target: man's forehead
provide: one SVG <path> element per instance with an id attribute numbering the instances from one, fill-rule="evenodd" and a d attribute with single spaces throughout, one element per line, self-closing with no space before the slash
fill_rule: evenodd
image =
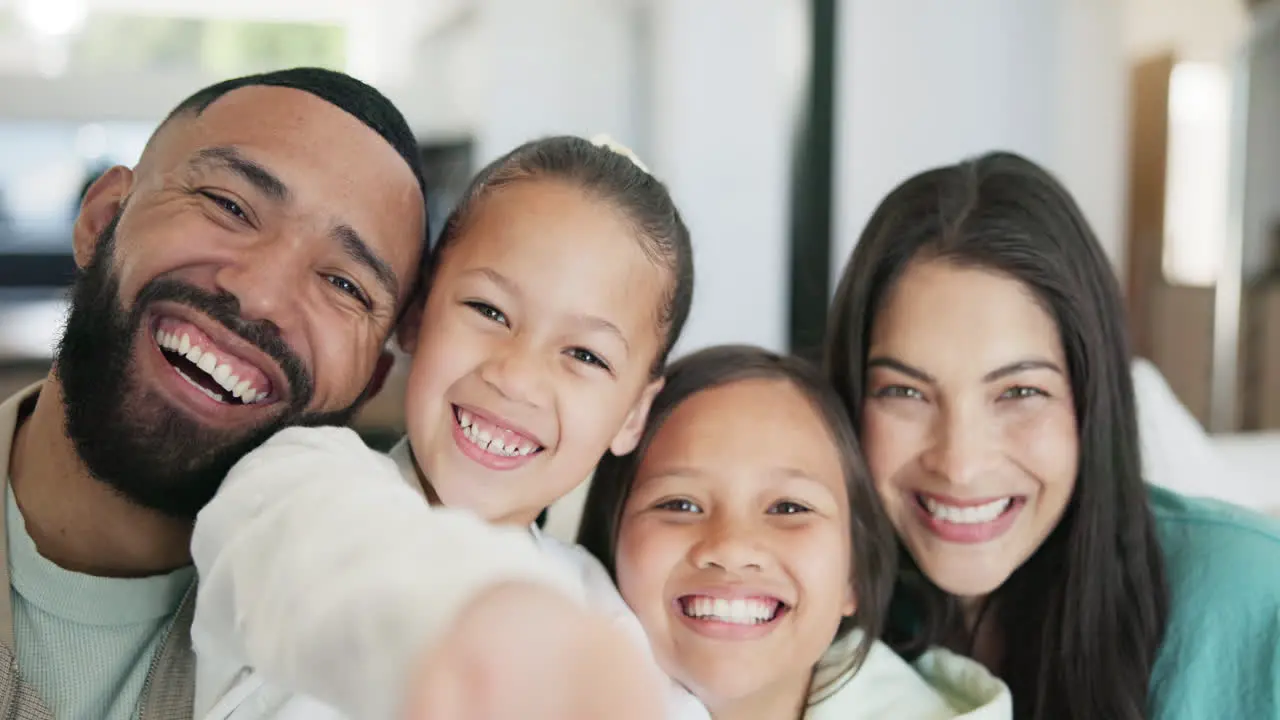
<path id="1" fill-rule="evenodd" d="M 291 88 L 268 86 L 249 86 L 233 90 L 218 98 L 201 111 L 193 110 L 173 118 L 169 124 L 174 134 L 191 142 L 210 145 L 254 144 L 268 138 L 278 143 L 317 140 L 328 134 L 333 143 L 383 145 L 390 154 L 395 152 L 387 141 L 359 120 L 324 100 L 307 92 Z"/>

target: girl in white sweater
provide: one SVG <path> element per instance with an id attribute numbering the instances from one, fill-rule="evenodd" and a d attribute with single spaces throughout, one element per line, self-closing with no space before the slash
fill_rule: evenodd
<path id="1" fill-rule="evenodd" d="M 284 431 L 240 462 L 198 519 L 192 548 L 201 581 L 192 638 L 198 655 L 197 714 L 208 718 L 310 718 L 343 716 L 379 720 L 401 710 L 415 658 L 442 641 L 493 586 L 512 581 L 544 582 L 611 619 L 647 653 L 642 631 L 597 563 L 582 551 L 541 536 L 532 525 L 540 512 L 581 483 L 606 451 L 625 454 L 635 446 L 666 361 L 690 310 L 693 276 L 689 233 L 665 187 L 623 148 L 573 137 L 554 137 L 522 145 L 481 171 L 446 224 L 426 276 L 427 298 L 401 325 L 399 343 L 413 355 L 406 397 L 407 438 L 390 459 L 367 449 L 349 429 L 299 428 Z M 698 718 L 706 714 L 687 694 L 673 687 L 671 716 Z"/>
<path id="2" fill-rule="evenodd" d="M 963 717 L 995 720 L 1011 717 L 1010 697 L 1003 684 L 974 662 L 937 650 L 913 668 L 878 641 L 894 573 L 895 540 L 865 468 L 852 427 L 834 392 L 818 372 L 802 361 L 750 347 L 728 346 L 704 350 L 673 363 L 634 454 L 607 456 L 597 470 L 584 509 L 579 541 L 605 564 L 646 630 L 662 669 L 702 700 L 715 720 L 763 720 L 888 718 L 922 720 Z"/>

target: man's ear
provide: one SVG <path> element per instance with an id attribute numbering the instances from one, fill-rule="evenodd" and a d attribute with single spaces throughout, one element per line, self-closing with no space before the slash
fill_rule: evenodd
<path id="1" fill-rule="evenodd" d="M 134 171 L 122 166 L 115 166 L 105 172 L 88 187 L 82 200 L 80 210 L 73 227 L 73 249 L 75 262 L 80 269 L 86 267 L 93 258 L 97 243 L 103 232 L 118 215 L 133 185 Z"/>
<path id="2" fill-rule="evenodd" d="M 615 436 L 610 445 L 610 451 L 615 455 L 620 456 L 628 454 L 635 449 L 644 431 L 650 409 L 654 399 L 664 385 L 664 378 L 658 378 L 647 385 L 639 398 L 629 413 L 622 427 Z"/>
<path id="3" fill-rule="evenodd" d="M 388 349 L 384 348 L 381 353 L 376 363 L 374 373 L 371 378 L 364 396 L 366 401 L 375 397 L 381 392 L 384 387 L 389 374 L 393 367 L 396 359 L 394 354 Z"/>
<path id="4" fill-rule="evenodd" d="M 396 329 L 396 337 L 398 346 L 404 353 L 412 355 L 416 348 L 423 316 L 425 311 L 426 292 L 419 292 L 416 297 L 412 298 L 401 319 Z"/>

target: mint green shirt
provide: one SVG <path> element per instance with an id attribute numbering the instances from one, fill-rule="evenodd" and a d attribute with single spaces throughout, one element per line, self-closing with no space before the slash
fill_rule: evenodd
<path id="1" fill-rule="evenodd" d="M 6 520 L 16 653 L 20 675 L 34 688 L 59 720 L 130 720 L 137 716 L 137 705 L 154 654 L 195 574 L 190 566 L 166 575 L 137 579 L 102 578 L 64 570 L 39 554 L 27 531 L 11 489 L 6 494 Z"/>
<path id="2" fill-rule="evenodd" d="M 1280 718 L 1280 522 L 1221 502 L 1181 496 L 1168 490 L 1151 487 L 1150 501 L 1162 547 L 1171 595 L 1170 620 L 1151 680 L 1150 717 L 1154 720 L 1272 720 Z M 1275 481 L 1280 482 L 1280 467 Z"/>

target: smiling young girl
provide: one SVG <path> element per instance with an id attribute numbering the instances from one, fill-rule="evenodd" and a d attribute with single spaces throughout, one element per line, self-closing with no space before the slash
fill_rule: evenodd
<path id="1" fill-rule="evenodd" d="M 585 507 L 579 541 L 613 573 L 623 597 L 641 620 L 663 670 L 701 699 L 716 720 L 807 718 L 1006 718 L 1012 704 L 1005 687 L 973 662 L 939 649 L 912 667 L 877 641 L 893 576 L 894 539 L 867 472 L 850 423 L 831 387 L 808 364 L 751 347 L 727 346 L 697 352 L 671 365 L 634 454 L 608 456 L 597 470 Z"/>
<path id="2" fill-rule="evenodd" d="M 583 481 L 606 451 L 625 454 L 635 446 L 670 351 L 690 310 L 693 276 L 689 234 L 666 188 L 625 150 L 575 137 L 553 137 L 522 145 L 481 171 L 448 221 L 434 253 L 425 303 L 405 318 L 398 340 L 413 355 L 406 395 L 407 438 L 387 457 L 366 448 L 353 431 L 337 428 L 294 429 L 280 433 L 240 462 L 198 519 L 192 548 L 201 582 L 193 635 L 201 661 L 196 708 L 218 718 L 349 717 L 377 720 L 397 713 L 409 690 L 410 667 L 498 584 L 541 581 L 583 601 L 647 652 L 643 632 L 594 558 L 539 533 L 534 523 L 540 512 Z M 705 718 L 705 711 L 676 687 L 670 717 Z M 492 697 L 470 697 L 467 701 L 488 707 Z M 534 668 L 554 675 L 554 663 Z"/>

